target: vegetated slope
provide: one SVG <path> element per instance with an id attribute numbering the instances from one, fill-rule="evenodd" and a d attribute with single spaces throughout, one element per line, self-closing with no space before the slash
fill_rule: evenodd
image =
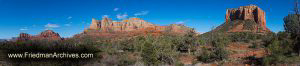
<path id="1" fill-rule="evenodd" d="M 213 30 L 211 31 L 214 32 L 246 32 L 261 33 L 267 33 L 271 31 L 267 30 L 269 31 L 262 31 L 263 26 L 260 26 L 259 24 L 252 20 L 236 20 L 232 21 L 224 23 L 217 27 Z"/>

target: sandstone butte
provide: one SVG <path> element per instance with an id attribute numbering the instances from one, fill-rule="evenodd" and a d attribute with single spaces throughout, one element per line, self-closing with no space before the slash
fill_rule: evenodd
<path id="1" fill-rule="evenodd" d="M 266 22 L 265 13 L 262 9 L 255 5 L 250 5 L 248 6 L 241 6 L 238 8 L 231 8 L 227 9 L 225 17 L 225 22 L 226 20 L 225 24 L 231 24 L 228 22 L 232 22 L 236 20 L 251 20 L 255 22 L 256 24 L 256 26 L 254 26 L 254 31 L 257 32 L 270 32 L 270 31 L 266 26 Z M 242 25 L 234 25 L 238 27 L 233 27 L 231 30 L 230 28 L 228 32 L 243 32 L 248 30 L 245 30 L 241 29 L 245 26 Z"/>
<path id="2" fill-rule="evenodd" d="M 119 21 L 113 21 L 111 18 L 103 17 L 102 20 L 97 20 L 93 18 L 89 28 L 84 31 L 81 35 L 83 34 L 87 35 L 104 36 L 120 35 L 133 36 L 137 35 L 152 34 L 157 35 L 166 32 L 179 34 L 183 34 L 189 31 L 195 31 L 191 28 L 187 27 L 182 24 L 172 24 L 168 26 L 161 26 L 154 24 L 151 23 L 146 21 L 139 18 L 131 18 Z M 76 35 L 74 36 L 78 36 L 80 35 Z"/>
<path id="3" fill-rule="evenodd" d="M 20 33 L 18 39 L 17 37 L 17 41 L 21 41 L 34 40 L 44 40 L 42 39 L 49 40 L 62 40 L 62 39 L 59 34 L 54 32 L 51 30 L 46 30 L 37 35 L 32 36 L 32 35 L 25 33 Z"/>
<path id="4" fill-rule="evenodd" d="M 169 30 L 175 32 L 182 32 L 186 31 L 181 29 L 184 29 L 188 27 L 186 27 L 182 24 L 172 24 L 169 26 L 160 26 L 153 24 L 149 22 L 144 21 L 146 20 L 142 20 L 139 18 L 131 18 L 127 20 L 123 20 L 119 22 L 112 21 L 112 19 L 111 18 L 103 17 L 105 18 L 101 18 L 103 19 L 101 20 L 92 19 L 92 22 L 89 29 L 94 30 L 98 30 L 102 32 L 106 32 L 123 31 L 128 31 L 145 30 L 152 30 L 161 31 L 165 31 Z"/>

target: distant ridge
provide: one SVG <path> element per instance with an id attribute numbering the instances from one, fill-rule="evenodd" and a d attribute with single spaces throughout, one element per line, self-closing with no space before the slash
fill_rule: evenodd
<path id="1" fill-rule="evenodd" d="M 62 40 L 62 39 L 59 34 L 51 30 L 46 30 L 37 35 L 32 36 L 32 35 L 25 33 L 20 33 L 16 40 L 19 41 L 35 40 L 44 40 L 42 39 L 51 40 Z"/>

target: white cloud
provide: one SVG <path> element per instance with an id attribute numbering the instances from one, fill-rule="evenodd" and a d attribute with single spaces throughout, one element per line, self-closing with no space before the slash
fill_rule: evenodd
<path id="1" fill-rule="evenodd" d="M 119 10 L 119 8 L 115 8 L 112 10 L 117 11 Z"/>
<path id="2" fill-rule="evenodd" d="M 146 15 L 150 12 L 148 11 L 142 11 L 137 13 L 133 14 L 136 16 L 138 16 Z"/>
<path id="3" fill-rule="evenodd" d="M 72 19 L 74 17 L 70 16 L 66 19 Z"/>
<path id="4" fill-rule="evenodd" d="M 73 26 L 71 24 L 74 22 L 70 22 L 66 24 L 63 25 L 66 26 Z"/>
<path id="5" fill-rule="evenodd" d="M 115 16 L 119 19 L 126 19 L 128 17 L 127 13 L 123 13 L 125 14 L 118 14 Z"/>
<path id="6" fill-rule="evenodd" d="M 22 28 L 19 30 L 27 30 L 29 29 Z"/>
<path id="7" fill-rule="evenodd" d="M 186 22 L 182 21 L 177 21 L 179 22 L 175 22 L 175 24 L 184 24 Z"/>
<path id="8" fill-rule="evenodd" d="M 26 27 L 22 28 L 19 29 L 21 30 L 28 30 L 28 28 Z"/>
<path id="9" fill-rule="evenodd" d="M 49 23 L 44 26 L 47 28 L 56 28 L 60 27 L 60 26 L 56 24 L 51 24 Z"/>
<path id="10" fill-rule="evenodd" d="M 108 15 L 103 15 L 102 18 L 108 18 L 110 16 Z"/>
<path id="11" fill-rule="evenodd" d="M 175 24 L 183 24 L 189 21 L 190 20 L 185 20 L 181 21 L 175 22 Z"/>

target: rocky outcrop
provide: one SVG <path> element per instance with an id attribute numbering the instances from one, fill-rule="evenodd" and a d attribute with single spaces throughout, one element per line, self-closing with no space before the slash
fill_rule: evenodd
<path id="1" fill-rule="evenodd" d="M 112 32 L 127 31 L 125 32 L 132 31 L 145 31 L 149 30 L 158 31 L 166 31 L 181 32 L 185 32 L 185 30 L 189 30 L 188 28 L 183 25 L 179 24 L 173 24 L 169 26 L 159 26 L 146 21 L 139 18 L 131 18 L 127 20 L 123 20 L 119 22 L 116 22 L 111 19 L 112 18 L 103 17 L 105 18 L 101 18 L 103 19 L 101 20 L 92 19 L 92 22 L 89 29 L 92 30 L 99 30 L 101 32 Z"/>
<path id="2" fill-rule="evenodd" d="M 18 39 L 17 37 L 17 41 L 21 41 L 34 40 L 40 40 L 44 39 L 49 40 L 61 40 L 62 39 L 59 34 L 54 32 L 55 31 L 50 30 L 46 30 L 37 35 L 32 36 L 32 35 L 25 33 L 20 33 Z"/>
<path id="3" fill-rule="evenodd" d="M 187 27 L 182 24 L 173 24 L 166 26 L 160 26 L 146 21 L 139 18 L 131 18 L 124 20 L 119 21 L 115 21 L 110 18 L 105 17 L 100 20 L 92 19 L 92 22 L 89 29 L 84 30 L 84 32 L 73 36 L 76 38 L 78 38 L 86 36 L 96 37 L 107 38 L 118 38 L 138 36 L 147 36 L 145 35 L 159 36 L 167 34 L 170 35 L 183 35 L 188 33 L 186 32 L 196 32 L 191 28 Z"/>
<path id="4" fill-rule="evenodd" d="M 25 33 L 20 33 L 18 38 L 16 39 L 19 41 L 25 41 L 33 39 L 31 38 L 33 37 L 29 34 Z"/>
<path id="5" fill-rule="evenodd" d="M 262 9 L 255 5 L 251 5 L 247 6 L 242 6 L 239 8 L 233 8 L 227 9 L 225 17 L 226 21 L 226 24 L 233 24 L 229 22 L 236 22 L 236 20 L 251 20 L 247 22 L 251 22 L 252 21 L 256 23 L 258 27 L 255 27 L 256 30 L 254 31 L 262 32 L 266 32 L 270 31 L 266 26 L 265 12 Z M 235 28 L 238 30 L 231 30 L 231 32 L 237 32 L 242 31 L 238 29 L 242 29 L 243 26 L 241 25 L 240 24 L 238 28 Z"/>
<path id="6" fill-rule="evenodd" d="M 61 38 L 59 34 L 54 32 L 55 31 L 49 30 L 45 30 L 47 31 L 42 32 L 38 35 L 35 37 L 40 38 L 44 38 L 52 40 L 60 40 Z"/>

